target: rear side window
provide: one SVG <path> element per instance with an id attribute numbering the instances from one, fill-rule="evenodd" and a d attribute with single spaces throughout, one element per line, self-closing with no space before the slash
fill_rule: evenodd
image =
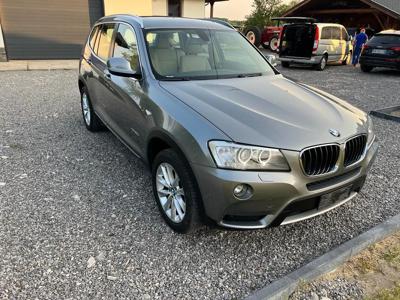
<path id="1" fill-rule="evenodd" d="M 334 27 L 330 26 L 332 27 L 325 27 L 322 29 L 321 38 L 322 39 L 328 39 L 340 40 L 341 38 L 341 28 L 339 27 Z"/>
<path id="2" fill-rule="evenodd" d="M 109 53 L 113 34 L 113 29 L 114 31 L 115 24 L 103 24 L 100 30 L 99 29 L 98 38 L 97 55 L 104 60 L 105 60 L 109 57 Z"/>
<path id="3" fill-rule="evenodd" d="M 95 44 L 98 31 L 99 27 L 100 26 L 96 26 L 92 31 L 89 39 L 89 46 L 93 49 L 95 49 Z"/>
<path id="4" fill-rule="evenodd" d="M 336 40 L 340 40 L 341 38 L 341 31 L 339 27 L 332 27 L 332 39 Z"/>
<path id="5" fill-rule="evenodd" d="M 321 38 L 322 39 L 331 39 L 332 32 L 331 27 L 325 27 L 322 29 Z"/>
<path id="6" fill-rule="evenodd" d="M 132 70 L 137 70 L 139 67 L 139 61 L 137 41 L 135 33 L 130 26 L 124 24 L 120 24 L 117 31 L 114 44 L 113 57 L 121 57 L 126 59 L 130 63 Z"/>

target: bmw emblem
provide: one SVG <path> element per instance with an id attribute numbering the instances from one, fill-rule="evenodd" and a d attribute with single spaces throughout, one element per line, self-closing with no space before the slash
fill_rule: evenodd
<path id="1" fill-rule="evenodd" d="M 340 135 L 341 135 L 339 131 L 334 129 L 329 129 L 330 134 L 335 137 L 340 137 Z"/>

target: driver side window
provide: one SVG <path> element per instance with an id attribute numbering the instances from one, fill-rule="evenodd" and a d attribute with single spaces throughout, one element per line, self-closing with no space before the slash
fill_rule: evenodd
<path id="1" fill-rule="evenodd" d="M 118 29 L 116 33 L 114 46 L 113 53 L 113 57 L 117 57 L 124 58 L 130 63 L 132 70 L 138 70 L 139 66 L 139 62 L 138 49 L 137 41 L 135 33 L 130 26 L 123 24 L 119 24 Z"/>

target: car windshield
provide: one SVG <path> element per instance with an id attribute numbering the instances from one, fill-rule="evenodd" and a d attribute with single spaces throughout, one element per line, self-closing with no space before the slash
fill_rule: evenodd
<path id="1" fill-rule="evenodd" d="M 149 53 L 151 64 L 156 77 L 161 80 L 177 80 L 210 79 L 260 76 L 267 75 L 272 75 L 276 73 L 263 56 L 246 41 L 245 38 L 235 31 L 227 30 L 187 29 L 154 29 L 145 31 L 147 45 Z"/>

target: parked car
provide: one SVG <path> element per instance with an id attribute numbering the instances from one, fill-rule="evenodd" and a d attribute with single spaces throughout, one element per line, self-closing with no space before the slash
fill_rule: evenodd
<path id="1" fill-rule="evenodd" d="M 387 30 L 381 32 L 377 34 L 370 40 L 365 44 L 361 54 L 360 60 L 361 70 L 365 72 L 369 72 L 375 67 L 382 67 L 395 69 L 400 70 L 400 31 L 391 30 Z"/>
<path id="2" fill-rule="evenodd" d="M 150 166 L 154 196 L 161 214 L 168 225 L 177 232 L 187 232 L 207 218 L 224 227 L 252 229 L 295 222 L 324 213 L 352 199 L 361 189 L 377 151 L 372 122 L 367 114 L 334 96 L 283 77 L 251 43 L 235 30 L 222 24 L 202 20 L 160 17 L 139 17 L 124 15 L 102 17 L 93 27 L 83 51 L 79 69 L 79 86 L 84 124 L 89 131 L 98 131 L 105 125 L 135 154 Z"/>
<path id="3" fill-rule="evenodd" d="M 339 24 L 321 23 L 315 23 L 312 21 L 307 20 L 304 22 L 300 22 L 284 25 L 280 38 L 279 51 L 279 59 L 283 67 L 289 67 L 291 63 L 313 65 L 319 71 L 323 71 L 328 63 L 340 63 L 344 65 L 350 63 L 351 56 L 353 51 L 352 47 L 351 38 L 348 34 L 344 26 Z"/>

